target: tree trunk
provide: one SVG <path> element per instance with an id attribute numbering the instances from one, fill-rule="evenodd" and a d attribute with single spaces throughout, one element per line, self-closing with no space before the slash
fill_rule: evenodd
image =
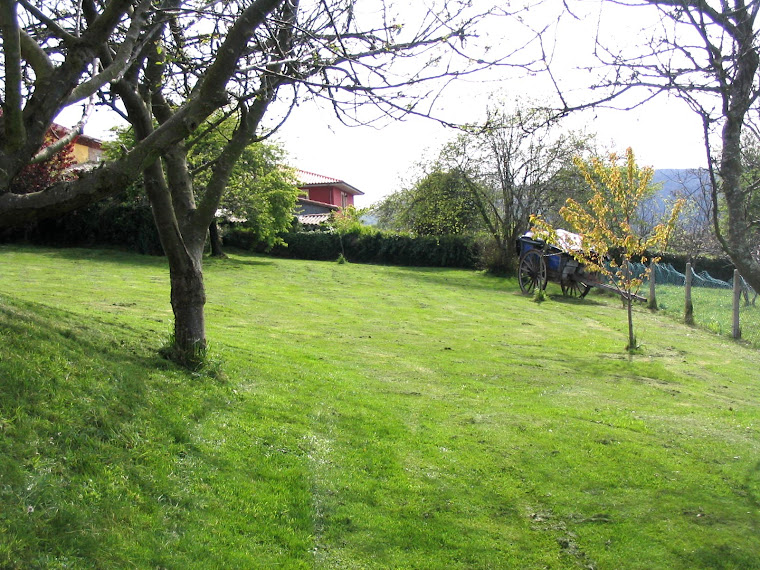
<path id="1" fill-rule="evenodd" d="M 202 364 L 206 347 L 204 307 L 206 301 L 205 290 L 200 259 L 196 260 L 188 259 L 189 263 L 178 264 L 171 261 L 174 256 L 170 256 L 171 305 L 174 313 L 174 345 L 171 350 L 172 359 L 186 366 L 195 367 Z"/>
<path id="2" fill-rule="evenodd" d="M 202 271 L 203 249 L 207 225 L 203 225 L 195 231 L 191 224 L 186 224 L 183 232 L 175 214 L 171 193 L 166 183 L 161 164 L 154 163 L 144 171 L 145 187 L 150 200 L 158 234 L 169 264 L 171 291 L 170 297 L 174 318 L 174 336 L 172 345 L 165 350 L 165 355 L 173 361 L 190 368 L 197 368 L 203 364 L 206 346 L 204 307 L 206 299 Z M 168 169 L 173 165 L 169 160 Z M 176 189 L 178 193 L 185 189 Z"/>
<path id="3" fill-rule="evenodd" d="M 628 343 L 626 349 L 630 352 L 636 350 L 636 341 L 634 333 L 632 308 L 633 300 L 633 293 L 631 269 L 629 260 L 625 259 L 624 263 L 625 287 L 625 293 L 624 300 L 627 312 L 628 326 Z"/>
<path id="4" fill-rule="evenodd" d="M 636 342 L 634 332 L 632 310 L 633 294 L 631 291 L 627 291 L 626 300 L 628 323 L 628 345 L 626 348 L 629 352 L 637 349 Z"/>
<path id="5" fill-rule="evenodd" d="M 744 17 L 733 31 L 739 54 L 734 65 L 736 70 L 734 80 L 722 89 L 724 123 L 721 135 L 722 145 L 719 168 L 722 192 L 725 198 L 727 218 L 727 236 L 723 235 L 718 219 L 717 196 L 718 188 L 713 184 L 714 223 L 716 234 L 724 250 L 746 280 L 757 290 L 760 285 L 760 264 L 753 256 L 757 243 L 757 233 L 745 203 L 746 189 L 742 181 L 743 169 L 741 147 L 746 118 L 755 100 L 755 85 L 760 59 L 755 45 L 754 18 Z M 747 8 L 742 7 L 744 14 L 748 15 Z"/>
<path id="6" fill-rule="evenodd" d="M 226 254 L 224 252 L 222 248 L 222 242 L 221 237 L 218 226 L 215 219 L 209 226 L 209 237 L 211 249 L 211 256 L 219 258 L 226 258 Z"/>

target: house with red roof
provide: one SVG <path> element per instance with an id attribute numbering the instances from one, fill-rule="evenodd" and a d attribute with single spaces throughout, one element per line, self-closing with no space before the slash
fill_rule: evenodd
<path id="1" fill-rule="evenodd" d="M 300 223 L 310 225 L 317 225 L 327 220 L 331 212 L 354 205 L 354 196 L 363 195 L 362 191 L 341 180 L 301 170 L 296 170 L 296 177 L 299 183 L 298 187 L 304 192 L 304 196 L 299 198 L 296 213 Z"/>
<path id="2" fill-rule="evenodd" d="M 102 141 L 80 133 L 73 141 L 72 149 L 75 166 L 81 169 L 88 166 L 91 167 L 100 162 L 103 158 Z M 58 140 L 70 134 L 70 129 L 54 122 L 49 129 L 48 134 L 52 140 Z"/>

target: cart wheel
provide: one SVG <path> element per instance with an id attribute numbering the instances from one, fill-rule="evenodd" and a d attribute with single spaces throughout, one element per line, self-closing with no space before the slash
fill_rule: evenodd
<path id="1" fill-rule="evenodd" d="M 545 289 L 547 282 L 547 273 L 546 264 L 542 254 L 536 250 L 529 250 L 520 258 L 518 273 L 519 283 L 521 291 L 525 294 L 531 294 L 536 288 Z"/>
<path id="2" fill-rule="evenodd" d="M 580 281 L 573 280 L 561 281 L 561 288 L 564 296 L 579 298 L 584 298 L 592 287 Z"/>

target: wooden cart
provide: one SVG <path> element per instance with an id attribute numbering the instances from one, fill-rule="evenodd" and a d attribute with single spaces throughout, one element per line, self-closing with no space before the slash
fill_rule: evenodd
<path id="1" fill-rule="evenodd" d="M 529 236 L 522 236 L 517 240 L 516 247 L 519 255 L 518 276 L 520 289 L 525 294 L 532 294 L 537 289 L 544 290 L 549 280 L 559 284 L 564 295 L 572 297 L 583 298 L 593 286 L 626 297 L 625 293 L 614 287 L 600 281 L 597 273 L 590 271 L 580 262 L 564 249 Z M 634 300 L 646 302 L 646 298 L 636 295 L 632 295 Z"/>

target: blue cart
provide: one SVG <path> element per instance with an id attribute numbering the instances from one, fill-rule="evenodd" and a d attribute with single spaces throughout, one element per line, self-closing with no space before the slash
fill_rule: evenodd
<path id="1" fill-rule="evenodd" d="M 594 287 L 619 295 L 625 300 L 629 294 L 610 284 L 601 281 L 598 273 L 589 270 L 565 249 L 530 236 L 524 235 L 517 239 L 516 246 L 519 257 L 518 275 L 520 288 L 523 293 L 530 294 L 537 289 L 544 290 L 549 280 L 560 284 L 564 296 L 584 298 L 589 290 Z M 559 239 L 565 247 L 579 250 L 581 246 L 580 236 L 561 230 L 556 230 Z M 631 293 L 631 299 L 640 302 L 646 302 L 647 298 Z"/>
<path id="2" fill-rule="evenodd" d="M 585 270 L 584 266 L 570 254 L 558 247 L 528 236 L 521 236 L 516 243 L 517 252 L 519 256 L 518 277 L 521 291 L 526 294 L 531 294 L 537 289 L 544 290 L 549 280 L 559 283 L 564 295 L 581 298 L 585 297 L 592 285 L 597 285 L 593 275 Z"/>

